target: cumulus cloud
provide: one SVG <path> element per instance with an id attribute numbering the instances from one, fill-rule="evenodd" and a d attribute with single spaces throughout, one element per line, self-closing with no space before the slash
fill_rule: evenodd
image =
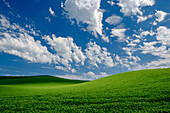
<path id="1" fill-rule="evenodd" d="M 159 26 L 154 32 L 152 29 L 149 31 L 142 31 L 144 30 L 140 29 L 140 34 L 138 35 L 132 35 L 138 38 L 137 39 L 128 41 L 127 47 L 121 48 L 130 56 L 125 58 L 120 58 L 118 57 L 116 58 L 120 65 L 121 64 L 124 66 L 130 67 L 132 65 L 130 65 L 124 61 L 128 61 L 129 63 L 129 59 L 130 57 L 134 59 L 135 62 L 134 63 L 136 62 L 136 65 L 133 69 L 137 68 L 140 69 L 153 68 L 157 68 L 166 67 L 170 66 L 170 38 L 169 40 L 170 34 L 170 29 L 164 26 Z M 137 52 L 135 51 L 141 52 L 139 53 L 150 55 L 158 58 L 156 60 L 152 60 L 148 62 L 144 63 L 140 65 L 139 64 L 135 61 L 140 61 L 141 60 L 136 57 L 132 56 L 134 52 Z M 156 40 L 150 41 L 144 40 L 146 39 L 145 37 L 149 35 L 151 36 L 155 36 Z"/>
<path id="2" fill-rule="evenodd" d="M 8 30 L 6 29 L 10 28 L 11 24 L 10 26 L 10 22 L 6 19 L 7 18 L 2 15 L 0 15 L 0 21 L 1 27 L 0 25 L 1 30 Z"/>
<path id="3" fill-rule="evenodd" d="M 65 79 L 79 80 L 93 80 L 108 76 L 108 74 L 104 72 L 100 72 L 99 74 L 95 74 L 94 72 L 90 71 L 86 73 L 84 73 L 81 75 L 75 75 L 71 74 L 63 75 L 58 75 L 55 77 L 67 78 Z"/>
<path id="4" fill-rule="evenodd" d="M 82 75 L 89 76 L 95 76 L 95 73 L 91 71 L 87 72 L 89 73 L 85 73 Z"/>
<path id="5" fill-rule="evenodd" d="M 137 16 L 138 20 L 137 18 L 137 23 L 139 23 L 147 20 L 147 19 L 152 17 L 154 15 L 150 15 L 146 16 Z"/>
<path id="6" fill-rule="evenodd" d="M 55 16 L 55 12 L 53 11 L 51 7 L 50 6 L 49 11 L 52 16 Z"/>
<path id="7" fill-rule="evenodd" d="M 55 56 L 54 56 L 49 52 L 48 51 L 46 47 L 41 45 L 40 41 L 35 41 L 33 37 L 32 37 L 26 33 L 23 34 L 21 33 L 18 34 L 17 38 L 14 37 L 17 35 L 7 33 L 3 33 L 3 39 L 0 40 L 0 51 L 3 51 L 5 53 L 12 54 L 20 57 L 30 61 L 32 62 L 47 63 L 51 63 Z"/>
<path id="8" fill-rule="evenodd" d="M 94 72 L 90 71 L 86 73 L 83 73 L 83 77 L 90 80 L 93 80 L 97 79 L 108 76 L 108 74 L 104 72 L 100 72 L 99 74 L 95 74 Z"/>
<path id="9" fill-rule="evenodd" d="M 159 41 L 163 43 L 163 45 L 170 46 L 170 29 L 166 28 L 168 27 L 163 26 L 159 26 L 157 29 L 156 37 L 158 41 Z"/>
<path id="10" fill-rule="evenodd" d="M 161 11 L 156 10 L 155 16 L 158 18 L 155 20 L 159 22 L 163 21 L 168 14 L 168 13 Z"/>
<path id="11" fill-rule="evenodd" d="M 170 56 L 169 58 L 161 59 L 156 60 L 148 63 L 143 67 L 148 68 L 170 68 Z M 169 54 L 170 54 L 170 53 L 169 52 Z"/>
<path id="12" fill-rule="evenodd" d="M 120 16 L 113 15 L 109 17 L 105 20 L 105 21 L 110 24 L 113 25 L 115 25 L 121 23 L 122 19 Z"/>
<path id="13" fill-rule="evenodd" d="M 6 53 L 18 56 L 26 60 L 28 60 L 32 62 L 45 63 L 52 63 L 55 58 L 55 56 L 54 56 L 48 51 L 46 47 L 41 45 L 41 42 L 37 40 L 37 41 L 31 36 L 28 34 L 33 32 L 28 31 L 16 24 L 10 24 L 10 23 L 4 16 L 0 15 L 0 30 L 0 51 L 2 51 L 5 53 Z M 20 32 L 17 32 L 18 31 Z"/>
<path id="14" fill-rule="evenodd" d="M 112 33 L 111 37 L 118 37 L 118 41 L 120 41 L 121 42 L 126 40 L 125 37 L 125 33 L 127 29 L 123 28 L 118 29 L 120 28 L 113 28 L 115 29 L 111 29 L 111 35 Z"/>
<path id="15" fill-rule="evenodd" d="M 71 74 L 67 74 L 65 75 L 56 75 L 56 77 L 65 78 L 65 79 L 78 80 L 90 80 L 92 79 L 87 79 L 82 76 Z"/>
<path id="16" fill-rule="evenodd" d="M 125 16 L 135 15 L 140 14 L 138 15 L 143 15 L 142 10 L 141 12 L 141 7 L 148 6 L 153 6 L 155 2 L 154 0 L 117 0 L 120 2 L 118 4 L 121 8 L 120 12 L 121 10 L 122 14 L 123 12 Z"/>
<path id="17" fill-rule="evenodd" d="M 98 34 L 103 37 L 101 38 L 105 41 L 108 42 L 108 37 L 104 36 L 102 32 L 103 28 L 102 20 L 103 18 L 103 13 L 100 8 L 100 6 L 101 0 L 66 0 L 63 7 L 67 16 L 71 21 L 76 20 L 76 21 L 78 25 L 83 27 L 83 25 L 87 25 L 87 27 L 84 26 L 87 30 L 88 31 L 93 33 L 95 37 L 99 36 L 96 34 Z"/>
<path id="18" fill-rule="evenodd" d="M 116 4 L 112 1 L 114 0 L 110 1 L 108 1 L 106 2 L 112 6 Z"/>
<path id="19" fill-rule="evenodd" d="M 149 35 L 150 36 L 154 36 L 156 34 L 153 30 L 147 31 L 142 30 L 144 29 L 140 29 L 140 34 L 139 35 L 135 34 L 132 35 L 135 37 L 140 38 L 144 38 Z"/>
<path id="20" fill-rule="evenodd" d="M 70 37 L 66 38 L 62 37 L 58 37 L 58 39 L 53 33 L 52 38 L 49 36 L 48 35 L 43 37 L 43 39 L 45 39 L 51 47 L 52 50 L 54 50 L 55 54 L 58 56 L 59 62 L 68 67 L 70 67 L 70 64 L 68 63 L 73 63 L 73 59 L 75 62 L 76 63 L 82 63 L 80 64 L 84 65 L 84 60 L 85 62 L 86 57 L 83 52 L 82 52 L 80 47 L 79 47 L 73 42 L 73 38 Z"/>
<path id="21" fill-rule="evenodd" d="M 74 68 L 62 66 L 55 66 L 56 69 L 61 70 L 66 72 L 70 71 L 72 73 L 76 73 L 77 72 Z"/>
<path id="22" fill-rule="evenodd" d="M 109 43 L 109 37 L 104 35 L 101 36 L 101 37 L 105 42 Z"/>
<path id="23" fill-rule="evenodd" d="M 141 37 L 146 37 L 148 35 L 152 36 L 156 33 L 152 31 L 152 30 L 150 31 L 142 31 L 140 34 Z"/>
<path id="24" fill-rule="evenodd" d="M 0 26 L 1 32 L 6 32 L 11 33 L 12 31 L 16 32 L 19 31 L 17 32 L 27 33 L 35 36 L 39 36 L 38 32 L 40 32 L 34 29 L 30 27 L 32 26 L 26 25 L 26 28 L 29 30 L 25 30 L 27 29 L 21 27 L 17 24 L 16 23 L 10 24 L 9 20 L 4 16 L 0 14 Z M 15 34 L 14 32 L 13 34 Z"/>
<path id="25" fill-rule="evenodd" d="M 146 54 L 149 53 L 153 53 L 157 51 L 157 50 L 154 46 L 155 45 L 158 43 L 155 41 L 153 42 L 143 42 L 143 45 L 145 46 L 141 46 L 141 50 L 144 50 L 140 53 Z M 162 48 L 158 48 L 160 49 Z M 158 52 L 159 51 L 160 51 L 159 49 Z"/>
<path id="26" fill-rule="evenodd" d="M 111 52 L 110 54 L 107 50 L 108 49 L 103 47 L 102 49 L 98 44 L 97 46 L 96 42 L 90 42 L 87 44 L 87 48 L 85 49 L 87 58 L 90 60 L 90 64 L 95 66 L 98 67 L 98 64 L 102 64 L 108 67 L 112 67 L 115 66 L 115 65 L 111 56 Z"/>
<path id="27" fill-rule="evenodd" d="M 71 70 L 72 73 L 76 73 L 77 72 L 74 68 L 72 69 Z"/>
<path id="28" fill-rule="evenodd" d="M 137 24 L 138 23 L 142 22 L 148 19 L 148 17 L 146 16 L 142 17 L 144 16 L 138 16 Z"/>
<path id="29" fill-rule="evenodd" d="M 128 42 L 127 46 L 132 46 L 133 47 L 137 45 L 137 44 L 141 42 L 139 39 L 136 39 L 129 42 L 128 40 L 127 44 Z"/>
<path id="30" fill-rule="evenodd" d="M 5 52 L 3 53 L 11 54 L 17 56 L 34 63 L 50 63 L 57 64 L 59 65 L 55 68 L 61 70 L 74 73 L 77 71 L 71 67 L 71 63 L 77 63 L 75 64 L 81 63 L 81 65 L 84 65 L 84 60 L 85 62 L 86 57 L 79 47 L 74 43 L 73 42 L 73 38 L 69 37 L 68 38 L 58 37 L 58 38 L 54 35 L 52 35 L 52 39 L 50 36 L 43 36 L 42 38 L 46 40 L 50 46 L 51 47 L 47 49 L 47 47 L 42 45 L 40 41 L 41 40 L 35 40 L 33 36 L 39 36 L 35 31 L 27 30 L 14 23 L 12 24 L 2 15 L 0 15 L 0 52 Z M 48 49 L 52 48 L 50 49 L 54 51 L 49 53 Z M 30 26 L 26 25 L 27 28 L 30 28 Z"/>
<path id="31" fill-rule="evenodd" d="M 126 56 L 122 57 L 124 56 L 120 57 L 119 55 L 115 55 L 114 57 L 117 64 L 119 66 L 127 68 L 129 70 L 133 68 L 134 67 L 135 67 L 139 66 L 138 61 L 142 60 L 137 56 L 133 56 L 132 53 L 127 49 L 129 48 L 123 48 L 123 50 L 125 50 L 128 54 L 128 56 Z"/>
<path id="32" fill-rule="evenodd" d="M 68 71 L 68 68 L 61 66 L 55 66 L 55 68 L 59 70 Z"/>
<path id="33" fill-rule="evenodd" d="M 154 60 L 145 64 L 143 67 L 150 68 L 155 68 L 166 67 L 170 66 L 170 48 L 168 48 L 164 45 L 158 46 L 157 48 L 156 44 L 159 42 L 153 41 L 155 42 L 151 42 L 145 43 L 147 42 L 142 43 L 145 45 L 140 47 L 142 48 L 139 48 L 143 51 L 140 53 L 147 54 L 151 54 L 151 55 L 159 57 L 159 58 L 158 60 Z"/>
<path id="34" fill-rule="evenodd" d="M 157 56 L 158 58 L 158 60 L 154 60 L 145 64 L 144 66 L 143 64 L 143 67 L 150 68 L 155 68 L 166 67 L 170 66 L 170 39 L 169 40 L 170 34 L 170 29 L 169 29 L 164 26 L 159 26 L 156 31 L 155 36 L 156 34 L 156 39 L 155 41 L 147 42 L 143 42 L 143 46 L 140 46 L 139 50 L 141 50 L 141 53 L 146 54 L 150 54 L 154 56 Z"/>
<path id="35" fill-rule="evenodd" d="M 157 25 L 157 22 L 155 21 L 151 24 L 156 25 Z"/>
<path id="36" fill-rule="evenodd" d="M 61 3 L 61 8 L 65 7 L 64 6 L 64 3 L 62 1 Z"/>

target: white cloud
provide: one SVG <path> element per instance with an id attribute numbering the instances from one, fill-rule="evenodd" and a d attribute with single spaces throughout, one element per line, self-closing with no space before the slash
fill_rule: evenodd
<path id="1" fill-rule="evenodd" d="M 108 76 L 108 74 L 104 72 L 100 72 L 100 74 L 96 75 L 94 72 L 90 71 L 86 73 L 83 73 L 84 78 L 92 80 L 98 79 L 104 77 Z"/>
<path id="2" fill-rule="evenodd" d="M 131 40 L 129 44 L 129 41 L 127 45 L 131 47 L 127 47 L 121 48 L 130 56 L 126 58 L 129 63 L 129 57 L 133 57 L 132 54 L 137 51 L 143 54 L 150 54 L 152 59 L 152 55 L 153 57 L 157 57 L 157 60 L 154 59 L 140 65 L 136 62 L 136 66 L 134 68 L 130 68 L 133 69 L 137 68 L 139 69 L 156 68 L 166 67 L 170 67 L 170 37 L 170 29 L 164 26 L 160 26 L 154 31 L 152 31 L 152 29 L 149 31 L 143 31 L 141 28 L 140 31 L 141 31 L 139 35 L 132 35 L 135 36 L 139 39 L 133 40 Z M 128 67 L 128 66 L 130 67 L 132 65 L 125 62 L 125 58 L 117 58 L 121 65 L 122 63 L 123 67 L 124 65 Z M 148 36 L 148 35 L 157 37 L 156 38 L 156 40 L 152 41 L 146 42 L 145 37 Z M 142 43 L 142 44 L 138 44 L 139 42 Z M 143 44 L 142 41 L 142 40 L 144 40 Z M 133 60 L 135 61 L 136 58 Z M 140 61 L 138 60 L 137 60 L 136 61 Z M 136 46 L 137 45 L 139 46 Z M 135 65 L 135 62 L 134 63 Z"/>
<path id="3" fill-rule="evenodd" d="M 2 31 L 10 33 L 12 31 L 17 32 L 18 29 L 18 32 L 26 33 L 31 34 L 36 36 L 40 36 L 39 35 L 38 33 L 40 32 L 36 30 L 30 27 L 29 28 L 27 24 L 27 26 L 28 30 L 24 30 L 26 29 L 19 26 L 19 25 L 15 23 L 11 24 L 10 23 L 8 19 L 4 16 L 0 14 L 0 28 L 2 33 Z M 15 34 L 14 32 L 13 34 Z"/>
<path id="4" fill-rule="evenodd" d="M 49 11 L 52 16 L 55 16 L 55 12 L 53 11 L 51 7 L 50 6 Z"/>
<path id="5" fill-rule="evenodd" d="M 106 48 L 101 48 L 98 44 L 97 46 L 96 42 L 92 43 L 94 42 L 90 42 L 87 44 L 87 48 L 85 49 L 87 58 L 90 60 L 90 64 L 95 66 L 98 67 L 98 64 L 102 64 L 108 67 L 112 67 L 116 65 L 115 64 L 114 65 L 113 60 L 110 53 L 108 52 Z"/>
<path id="6" fill-rule="evenodd" d="M 5 29 L 10 28 L 10 26 L 11 26 L 9 21 L 2 15 L 0 15 L 0 26 L 1 24 L 0 29 L 3 30 L 7 30 Z"/>
<path id="7" fill-rule="evenodd" d="M 155 33 L 152 29 L 149 31 L 145 31 L 142 29 L 140 29 L 140 34 L 139 35 L 135 34 L 132 35 L 138 38 L 144 38 L 149 35 L 152 36 L 156 35 L 155 34 Z"/>
<path id="8" fill-rule="evenodd" d="M 136 15 L 138 14 L 143 15 L 142 10 L 141 12 L 141 7 L 148 6 L 153 6 L 155 2 L 154 0 L 117 0 L 120 2 L 118 4 L 121 8 L 120 12 L 121 10 L 122 14 L 123 12 L 125 16 Z"/>
<path id="9" fill-rule="evenodd" d="M 103 13 L 100 8 L 100 4 L 101 0 L 66 0 L 64 5 L 65 7 L 64 6 L 65 13 L 70 20 L 73 21 L 75 19 L 77 23 L 79 26 L 83 26 L 83 24 L 87 24 L 87 29 L 86 27 L 87 31 L 88 31 L 93 33 L 96 38 L 98 33 L 99 35 L 103 37 L 101 38 L 105 41 L 108 42 L 108 37 L 107 37 L 102 33 L 103 27 L 102 21 L 103 17 Z"/>
<path id="10" fill-rule="evenodd" d="M 142 31 L 140 34 L 141 37 L 146 37 L 148 35 L 152 36 L 156 33 L 152 31 L 152 30 L 150 31 Z"/>
<path id="11" fill-rule="evenodd" d="M 154 20 L 153 25 L 157 25 L 157 21 L 156 23 Z"/>
<path id="12" fill-rule="evenodd" d="M 133 47 L 137 45 L 137 44 L 141 42 L 139 39 L 136 39 L 129 42 L 128 40 L 127 44 L 128 42 L 127 46 L 132 46 Z"/>
<path id="13" fill-rule="evenodd" d="M 140 53 L 146 54 L 150 54 L 161 58 L 157 59 L 159 60 L 154 60 L 145 64 L 144 66 L 143 64 L 143 67 L 148 68 L 155 68 L 166 67 L 170 66 L 170 48 L 168 48 L 164 45 L 158 46 L 160 47 L 154 46 L 159 42 L 154 41 L 156 42 L 152 42 L 144 43 L 144 46 L 141 46 L 141 48 L 139 48 L 143 51 Z"/>
<path id="14" fill-rule="evenodd" d="M 152 18 L 153 15 L 149 15 L 147 16 L 137 16 L 138 19 L 137 22 L 138 23 L 145 21 L 149 18 Z"/>
<path id="15" fill-rule="evenodd" d="M 105 20 L 105 21 L 110 24 L 113 25 L 115 25 L 121 23 L 122 19 L 120 16 L 113 15 L 109 17 Z"/>
<path id="16" fill-rule="evenodd" d="M 55 66 L 56 69 L 66 71 L 67 73 L 68 69 L 68 68 L 61 66 Z"/>
<path id="17" fill-rule="evenodd" d="M 48 17 L 43 18 L 49 21 L 47 22 L 51 22 L 51 19 Z"/>
<path id="18" fill-rule="evenodd" d="M 84 65 L 84 60 L 85 62 L 86 57 L 81 50 L 80 46 L 79 48 L 74 42 L 73 44 L 73 38 L 69 37 L 67 38 L 59 37 L 57 38 L 53 33 L 52 38 L 49 36 L 44 36 L 43 39 L 45 39 L 51 47 L 52 51 L 53 49 L 55 53 L 59 58 L 59 62 L 68 67 L 70 67 L 70 64 L 68 63 L 73 63 L 73 59 L 75 62 L 76 63 L 82 63 L 80 64 Z"/>
<path id="19" fill-rule="evenodd" d="M 95 73 L 91 71 L 87 72 L 89 73 L 85 73 L 82 75 L 89 76 L 95 76 Z"/>
<path id="20" fill-rule="evenodd" d="M 115 55 L 115 59 L 117 62 L 116 61 L 117 65 L 120 65 L 121 67 L 125 67 L 129 70 L 133 68 L 134 67 L 140 66 L 139 65 L 137 62 L 141 60 L 138 56 L 132 56 L 132 52 L 131 54 L 129 50 L 128 49 L 128 48 L 124 48 L 124 49 L 128 54 L 130 56 L 122 57 L 121 57 L 117 55 Z"/>
<path id="21" fill-rule="evenodd" d="M 55 77 L 67 78 L 65 79 L 79 80 L 93 80 L 108 76 L 108 74 L 104 72 L 100 72 L 99 74 L 95 74 L 94 72 L 90 71 L 86 73 L 84 73 L 81 75 L 75 75 L 71 74 L 63 75 L 58 75 Z"/>
<path id="22" fill-rule="evenodd" d="M 148 68 L 170 68 L 170 57 L 165 59 L 159 59 L 148 63 L 143 67 Z M 169 52 L 169 54 L 170 54 L 170 53 Z"/>
<path id="23" fill-rule="evenodd" d="M 77 72 L 74 68 L 72 69 L 71 70 L 72 73 L 76 73 Z"/>
<path id="24" fill-rule="evenodd" d="M 67 79 L 76 80 L 90 80 L 92 79 L 87 79 L 83 76 L 81 76 L 70 74 L 66 74 L 68 75 L 56 75 L 56 77 L 58 77 Z"/>
<path id="25" fill-rule="evenodd" d="M 135 46 L 139 45 L 140 42 L 141 44 L 141 40 L 139 39 L 130 39 L 130 37 L 127 37 L 126 42 L 128 44 L 124 47 L 122 47 L 122 50 L 124 50 L 126 54 L 125 56 L 123 55 L 121 56 L 117 55 L 113 55 L 116 57 L 114 57 L 117 62 L 116 62 L 119 66 L 127 68 L 129 70 L 134 69 L 132 68 L 136 67 L 140 66 L 139 61 L 141 61 L 141 58 L 137 55 L 135 54 L 134 56 L 134 52 L 138 51 L 138 48 Z"/>
<path id="26" fill-rule="evenodd" d="M 143 46 L 140 46 L 139 50 L 142 50 L 141 53 L 146 54 L 151 54 L 151 55 L 159 57 L 159 59 L 158 60 L 154 60 L 143 65 L 142 66 L 142 67 L 149 68 L 155 68 L 166 67 L 170 66 L 170 39 L 169 40 L 170 34 L 170 29 L 169 29 L 164 26 L 159 26 L 156 31 L 157 31 L 156 34 L 156 38 L 157 40 L 149 42 L 143 42 Z"/>
<path id="27" fill-rule="evenodd" d="M 31 36 L 28 34 L 32 34 L 36 35 L 35 31 L 28 31 L 18 25 L 14 23 L 15 24 L 10 24 L 10 22 L 2 15 L 0 15 L 1 19 L 0 17 L 0 51 L 2 51 L 5 53 L 6 53 L 18 56 L 26 60 L 28 60 L 35 63 L 37 62 L 40 63 L 52 63 L 55 58 L 55 56 L 54 56 L 49 52 L 45 46 L 42 46 L 40 41 L 38 39 L 37 41 Z"/>
<path id="28" fill-rule="evenodd" d="M 145 46 L 139 46 L 142 48 L 140 49 L 144 51 L 140 52 L 144 54 L 155 52 L 157 51 L 154 46 L 154 45 L 158 43 L 155 41 L 153 42 L 143 42 L 143 45 Z M 159 49 L 160 49 L 160 48 L 159 47 Z M 158 49 L 158 51 L 159 51 L 159 50 Z"/>
<path id="29" fill-rule="evenodd" d="M 9 8 L 11 8 L 10 4 L 5 0 L 3 0 L 4 4 Z"/>
<path id="30" fill-rule="evenodd" d="M 65 7 L 64 6 L 63 2 L 61 2 L 61 8 Z"/>
<path id="31" fill-rule="evenodd" d="M 134 41 L 133 39 L 133 42 L 138 43 L 140 43 L 140 40 L 139 39 L 135 39 Z"/>
<path id="32" fill-rule="evenodd" d="M 168 27 L 163 26 L 159 26 L 157 29 L 156 37 L 158 41 L 162 42 L 164 46 L 165 45 L 170 46 L 170 29 L 166 28 Z"/>
<path id="33" fill-rule="evenodd" d="M 112 1 L 108 1 L 106 2 L 112 6 L 116 4 Z"/>
<path id="34" fill-rule="evenodd" d="M 0 42 L 0 51 L 4 51 L 2 52 L 18 56 L 26 60 L 28 60 L 32 62 L 47 63 L 52 63 L 53 59 L 55 59 L 55 56 L 54 56 L 49 52 L 45 46 L 42 46 L 40 41 L 35 41 L 34 38 L 26 33 L 18 33 L 17 39 L 15 36 L 17 35 L 13 34 L 5 33 L 1 33 L 2 36 Z"/>
<path id="35" fill-rule="evenodd" d="M 133 41 L 131 41 L 131 42 L 126 45 L 128 46 L 132 46 L 133 47 L 137 45 L 138 44 Z"/>
<path id="36" fill-rule="evenodd" d="M 31 25 L 26 27 L 31 29 L 30 31 L 29 31 L 28 31 L 16 24 L 10 24 L 10 23 L 4 16 L 0 15 L 0 51 L 3 51 L 4 53 L 11 54 L 17 56 L 34 63 L 50 63 L 57 64 L 60 66 L 56 66 L 56 70 L 57 69 L 69 72 L 67 71 L 70 71 L 75 74 L 76 70 L 71 68 L 71 63 L 75 62 L 78 65 L 77 63 L 81 63 L 83 65 L 86 58 L 80 47 L 79 47 L 74 43 L 73 42 L 73 38 L 69 37 L 68 38 L 64 38 L 60 37 L 56 38 L 55 35 L 52 35 L 52 39 L 48 36 L 41 37 L 47 41 L 53 51 L 53 53 L 49 52 L 46 46 L 42 46 L 40 41 L 39 40 L 35 40 L 32 35 L 37 36 L 37 34 L 35 31 L 31 31 L 32 30 Z M 63 66 L 59 65 L 60 63 L 65 66 Z"/>
<path id="37" fill-rule="evenodd" d="M 103 40 L 104 41 L 108 43 L 109 43 L 109 37 L 104 35 L 101 36 L 101 37 Z"/>
<path id="38" fill-rule="evenodd" d="M 139 23 L 147 20 L 149 18 L 146 16 L 142 17 L 144 16 L 137 16 L 138 18 L 137 23 Z"/>
<path id="39" fill-rule="evenodd" d="M 160 22 L 163 21 L 168 14 L 168 13 L 162 11 L 158 11 L 156 10 L 155 16 L 157 17 L 156 21 Z"/>
<path id="40" fill-rule="evenodd" d="M 137 16 L 138 20 L 137 18 L 137 23 L 139 23 L 145 21 L 149 18 L 152 18 L 154 16 L 152 14 L 147 16 L 139 15 Z"/>
<path id="41" fill-rule="evenodd" d="M 118 37 L 118 41 L 120 41 L 121 42 L 126 40 L 125 37 L 125 33 L 127 29 L 123 28 L 118 29 L 120 28 L 113 28 L 115 29 L 111 29 L 111 35 L 112 33 L 111 37 Z"/>

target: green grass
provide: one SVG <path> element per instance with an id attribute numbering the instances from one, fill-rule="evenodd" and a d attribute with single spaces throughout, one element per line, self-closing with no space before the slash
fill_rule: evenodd
<path id="1" fill-rule="evenodd" d="M 85 81 L 70 80 L 49 76 L 22 77 L 0 77 L 0 112 L 53 112 L 51 113 L 57 112 L 62 113 L 67 112 L 76 113 L 85 112 L 89 113 L 120 112 L 147 112 L 151 113 L 160 112 L 170 112 L 170 68 L 166 69 L 160 69 L 144 70 L 128 72 L 114 75 L 89 82 Z"/>

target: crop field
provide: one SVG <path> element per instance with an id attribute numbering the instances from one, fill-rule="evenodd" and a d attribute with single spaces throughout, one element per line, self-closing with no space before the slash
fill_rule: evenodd
<path id="1" fill-rule="evenodd" d="M 135 71 L 128 72 L 117 74 L 99 79 L 92 81 L 85 81 L 71 80 L 49 76 L 44 76 L 22 77 L 0 77 L 0 112 L 40 112 L 65 113 L 63 112 L 76 113 L 85 112 L 90 113 L 121 112 L 147 112 L 151 113 L 160 112 L 170 112 L 170 68 L 165 69 L 155 69 Z"/>

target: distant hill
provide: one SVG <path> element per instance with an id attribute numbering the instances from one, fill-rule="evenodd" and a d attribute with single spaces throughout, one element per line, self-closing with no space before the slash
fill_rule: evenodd
<path id="1" fill-rule="evenodd" d="M 17 84 L 40 84 L 49 83 L 47 84 L 51 83 L 66 84 L 73 84 L 87 82 L 85 81 L 77 80 L 73 80 L 62 78 L 51 76 L 45 75 L 41 75 L 39 76 L 0 76 L 0 84 L 14 84 L 12 85 Z"/>

